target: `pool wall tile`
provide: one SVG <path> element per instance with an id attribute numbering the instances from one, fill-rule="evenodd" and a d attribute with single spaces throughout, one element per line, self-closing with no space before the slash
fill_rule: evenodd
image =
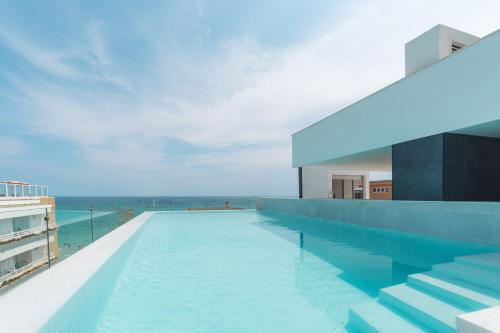
<path id="1" fill-rule="evenodd" d="M 391 229 L 399 231 L 431 236 L 479 243 L 496 246 L 500 246 L 500 203 L 494 202 L 455 202 L 433 201 L 402 201 L 311 199 L 279 198 L 262 198 L 257 201 L 257 209 L 261 210 L 349 223 L 364 226 Z"/>

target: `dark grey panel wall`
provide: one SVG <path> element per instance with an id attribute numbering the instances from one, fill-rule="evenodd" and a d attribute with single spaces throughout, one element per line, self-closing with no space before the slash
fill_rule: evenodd
<path id="1" fill-rule="evenodd" d="M 298 170 L 298 180 L 299 194 L 299 198 L 302 199 L 303 197 L 303 176 L 302 167 L 299 167 Z"/>
<path id="2" fill-rule="evenodd" d="M 430 200 L 459 201 L 500 201 L 500 139 L 494 138 L 448 133 L 445 133 L 399 144 L 393 146 L 393 200 Z"/>
<path id="3" fill-rule="evenodd" d="M 393 200 L 443 200 L 443 134 L 432 136 L 393 145 L 392 152 Z"/>
<path id="4" fill-rule="evenodd" d="M 444 140 L 445 153 L 443 175 L 444 173 L 444 200 L 457 201 L 465 200 L 470 201 L 500 201 L 500 139 L 487 137 L 445 133 Z"/>
<path id="5" fill-rule="evenodd" d="M 443 177 L 443 200 L 458 201 L 466 200 L 466 196 L 465 181 L 466 179 L 464 163 L 465 157 L 465 135 L 458 135 L 447 133 L 443 134 L 444 154 Z"/>

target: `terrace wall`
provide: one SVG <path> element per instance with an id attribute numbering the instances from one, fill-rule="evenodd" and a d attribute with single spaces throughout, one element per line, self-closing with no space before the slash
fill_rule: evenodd
<path id="1" fill-rule="evenodd" d="M 263 198 L 258 200 L 257 205 L 258 210 L 350 223 L 370 227 L 390 229 L 398 231 L 471 242 L 475 242 L 487 245 L 500 246 L 500 203 L 486 202 L 454 202 L 432 201 L 391 201 L 314 199 L 274 198 Z"/>

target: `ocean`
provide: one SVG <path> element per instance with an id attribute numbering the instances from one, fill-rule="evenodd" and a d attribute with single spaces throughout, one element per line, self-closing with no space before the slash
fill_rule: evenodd
<path id="1" fill-rule="evenodd" d="M 148 197 L 73 197 L 56 196 L 56 217 L 58 228 L 59 260 L 63 260 L 87 245 L 113 230 L 134 217 L 147 210 L 166 210 L 170 211 L 185 210 L 192 208 L 222 208 L 226 205 L 233 208 L 251 209 L 255 207 L 257 197 Z"/>

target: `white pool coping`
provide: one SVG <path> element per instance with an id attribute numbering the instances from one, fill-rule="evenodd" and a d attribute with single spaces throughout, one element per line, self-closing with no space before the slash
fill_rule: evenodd
<path id="1" fill-rule="evenodd" d="M 457 333 L 491 333 L 500 332 L 500 305 L 495 307 L 489 308 L 465 314 L 457 317 Z"/>
<path id="2" fill-rule="evenodd" d="M 38 331 L 89 279 L 124 243 L 152 216 L 155 212 L 145 212 L 109 233 L 51 268 L 37 275 L 8 291 L 0 297 L 1 332 L 29 333 Z"/>
<path id="3" fill-rule="evenodd" d="M 115 252 L 141 228 L 148 219 L 156 213 L 179 213 L 236 212 L 247 211 L 256 209 L 245 209 L 236 211 L 227 210 L 187 211 L 152 211 L 145 212 L 109 233 L 51 268 L 37 275 L 8 291 L 0 297 L 0 326 L 2 332 L 30 333 L 38 331 L 96 272 Z M 457 317 L 457 333 L 489 333 L 500 332 L 500 306 L 465 314 Z"/>

